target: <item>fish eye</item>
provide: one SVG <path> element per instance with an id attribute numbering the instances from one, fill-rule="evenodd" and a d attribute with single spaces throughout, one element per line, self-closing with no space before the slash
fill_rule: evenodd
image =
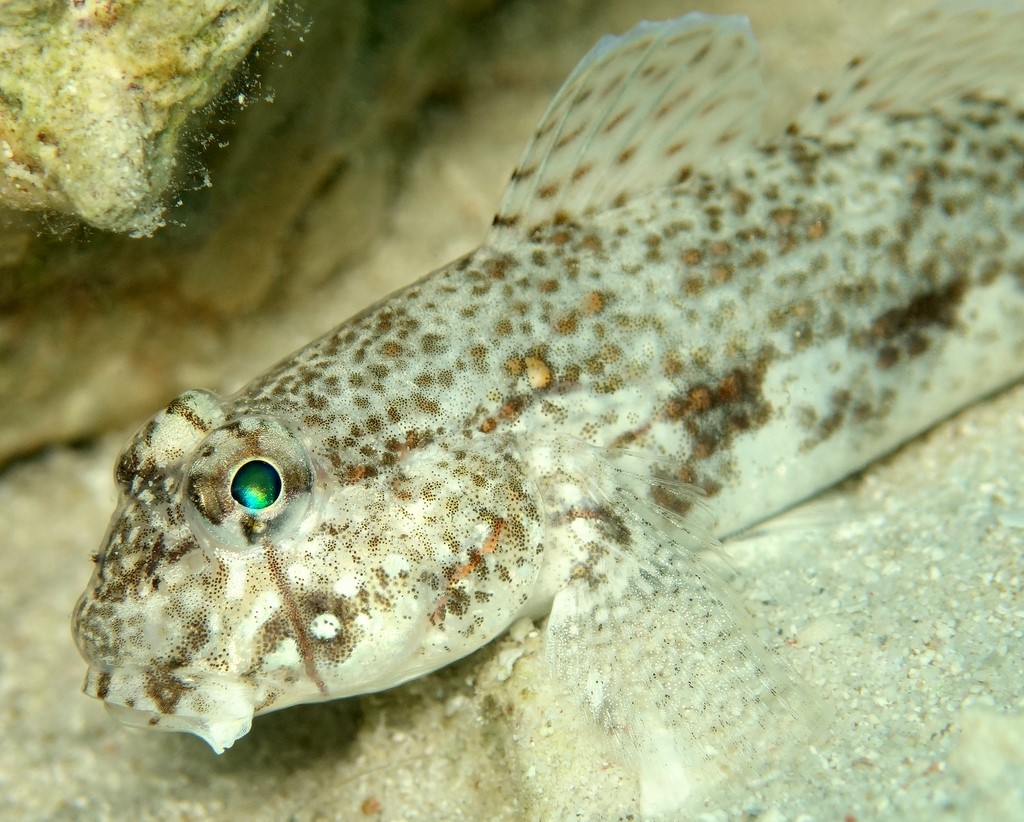
<path id="1" fill-rule="evenodd" d="M 231 482 L 231 495 L 236 502 L 248 509 L 258 511 L 269 507 L 279 499 L 282 489 L 282 478 L 277 468 L 265 460 L 256 459 L 244 463 L 237 469 Z"/>
<path id="2" fill-rule="evenodd" d="M 303 443 L 283 425 L 272 417 L 244 416 L 211 431 L 196 447 L 182 485 L 183 505 L 187 520 L 197 537 L 206 537 L 211 548 L 244 551 L 264 541 L 286 538 L 302 525 L 310 506 L 313 494 L 313 470 L 309 455 Z"/>

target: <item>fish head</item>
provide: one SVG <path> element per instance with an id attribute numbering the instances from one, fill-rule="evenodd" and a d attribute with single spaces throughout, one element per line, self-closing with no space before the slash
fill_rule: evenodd
<path id="1" fill-rule="evenodd" d="M 177 398 L 135 435 L 121 454 L 115 473 L 121 496 L 90 581 L 74 612 L 74 640 L 89 667 L 84 689 L 121 721 L 134 726 L 195 733 L 219 753 L 248 731 L 254 715 L 290 705 L 381 690 L 441 667 L 481 646 L 509 626 L 532 591 L 542 555 L 542 516 L 537 493 L 511 443 L 473 443 L 462 436 L 421 442 L 390 458 L 368 463 L 366 445 L 355 450 L 332 447 L 282 413 L 231 404 L 208 392 L 190 391 Z"/>

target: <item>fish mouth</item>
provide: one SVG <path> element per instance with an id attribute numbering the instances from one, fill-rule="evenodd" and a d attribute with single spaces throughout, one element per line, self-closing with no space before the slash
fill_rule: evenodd
<path id="1" fill-rule="evenodd" d="M 199 666 L 178 666 L 151 659 L 132 660 L 111 638 L 102 612 L 89 610 L 96 602 L 91 588 L 78 599 L 72 621 L 72 633 L 77 648 L 88 667 L 82 690 L 86 695 L 103 702 L 109 714 L 123 724 L 131 727 L 191 733 L 203 739 L 218 755 L 249 731 L 259 699 L 253 684 L 237 674 L 213 671 Z"/>
<path id="2" fill-rule="evenodd" d="M 116 720 L 129 727 L 191 733 L 203 739 L 218 755 L 249 731 L 255 711 L 255 695 L 252 687 L 240 681 L 206 675 L 200 679 L 177 673 L 169 680 L 165 673 L 152 669 L 121 669 L 112 672 L 90 665 L 82 690 L 85 694 L 103 702 L 109 714 Z"/>

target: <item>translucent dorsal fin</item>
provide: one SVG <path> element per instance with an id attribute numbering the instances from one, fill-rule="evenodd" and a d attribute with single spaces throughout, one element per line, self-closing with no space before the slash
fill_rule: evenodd
<path id="1" fill-rule="evenodd" d="M 764 97 L 756 46 L 746 17 L 716 17 L 695 13 L 676 20 L 659 23 L 642 22 L 623 36 L 604 36 L 576 67 L 550 105 L 513 174 L 487 243 L 498 248 L 540 225 L 560 219 L 577 219 L 623 204 L 629 198 L 685 179 L 690 173 L 736 147 L 758 139 Z"/>
<path id="2" fill-rule="evenodd" d="M 884 33 L 870 49 L 852 59 L 843 75 L 817 95 L 815 102 L 797 119 L 796 126 L 802 134 L 842 141 L 848 132 L 847 127 L 865 113 L 894 114 L 918 114 L 938 107 L 947 108 L 970 96 L 1005 96 L 1018 100 L 1024 97 L 1024 48 L 1021 41 L 1024 30 L 1024 4 L 1007 0 L 988 2 L 961 2 L 940 3 L 910 16 Z"/>

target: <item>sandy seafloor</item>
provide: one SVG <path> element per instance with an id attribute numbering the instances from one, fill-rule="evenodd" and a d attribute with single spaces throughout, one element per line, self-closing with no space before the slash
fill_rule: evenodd
<path id="1" fill-rule="evenodd" d="M 128 731 L 108 718 L 99 704 L 78 694 L 84 669 L 70 639 L 69 618 L 114 503 L 110 466 L 129 432 L 121 430 L 75 448 L 57 447 L 3 469 L 0 485 L 0 819 L 538 820 L 610 820 L 636 818 L 636 780 L 599 738 L 579 723 L 545 675 L 542 628 L 525 625 L 457 665 L 388 693 L 287 710 L 257 720 L 252 733 L 219 758 L 193 737 Z M 733 584 L 770 645 L 822 695 L 833 721 L 814 749 L 756 785 L 726 785 L 682 818 L 783 820 L 1024 819 L 1024 385 L 977 404 L 835 490 L 726 545 L 738 574 Z M 525 98 L 526 115 L 507 115 L 524 96 L 513 87 L 477 103 L 474 131 L 453 123 L 410 169 L 409 194 L 397 208 L 392 234 L 348 282 L 329 294 L 310 295 L 310 328 L 288 328 L 265 345 L 270 361 L 397 282 L 463 252 L 478 240 L 522 139 L 551 90 L 532 91 Z M 228 363 L 224 372 L 252 373 L 251 364 Z M 632 22 L 619 10 L 618 27 Z M 437 209 L 439 191 L 449 206 Z"/>

